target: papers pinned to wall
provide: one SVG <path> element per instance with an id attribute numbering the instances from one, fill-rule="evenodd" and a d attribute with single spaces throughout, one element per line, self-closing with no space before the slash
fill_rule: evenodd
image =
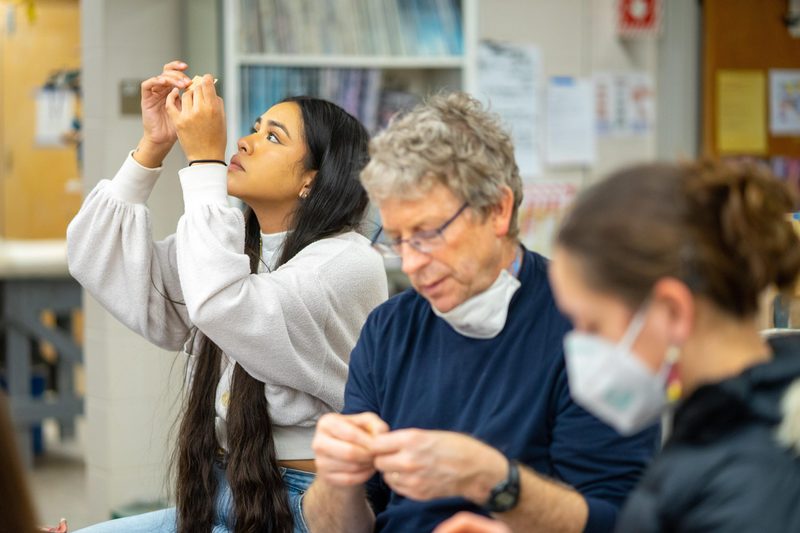
<path id="1" fill-rule="evenodd" d="M 770 95 L 770 133 L 776 136 L 800 136 L 800 70 L 774 69 L 769 71 Z"/>
<path id="2" fill-rule="evenodd" d="M 541 181 L 525 184 L 523 192 L 523 200 L 519 210 L 520 241 L 527 247 L 545 256 L 550 257 L 552 250 L 552 241 L 561 219 L 567 208 L 571 204 L 579 190 L 579 184 L 575 181 Z"/>
<path id="3" fill-rule="evenodd" d="M 589 165 L 594 163 L 596 158 L 594 114 L 594 94 L 593 85 L 590 81 L 567 77 L 553 77 L 548 84 L 547 95 L 546 157 L 548 164 L 557 166 L 572 165 Z"/>
<path id="4" fill-rule="evenodd" d="M 766 152 L 767 146 L 766 121 L 765 78 L 764 72 L 759 70 L 718 70 L 716 81 L 717 85 L 716 134 L 717 146 L 720 153 L 727 154 L 762 154 Z"/>
<path id="5" fill-rule="evenodd" d="M 653 132 L 655 119 L 655 97 L 652 76 L 645 72 L 626 72 L 624 73 L 598 73 L 593 76 L 594 81 L 596 102 L 596 128 L 598 136 L 607 137 L 640 136 Z"/>
<path id="6" fill-rule="evenodd" d="M 39 89 L 35 95 L 36 103 L 35 143 L 39 147 L 66 147 L 66 140 L 65 135 L 70 133 L 73 129 L 73 121 L 75 117 L 75 95 L 72 91 L 65 89 Z"/>
<path id="7" fill-rule="evenodd" d="M 504 125 L 510 130 L 515 147 L 515 156 L 522 178 L 531 178 L 539 176 L 542 170 L 541 155 L 541 113 L 539 100 L 541 92 L 541 53 L 538 47 L 530 45 L 515 45 L 485 41 L 480 44 L 478 52 L 478 72 L 477 95 L 480 100 L 489 106 L 490 110 L 499 115 Z"/>

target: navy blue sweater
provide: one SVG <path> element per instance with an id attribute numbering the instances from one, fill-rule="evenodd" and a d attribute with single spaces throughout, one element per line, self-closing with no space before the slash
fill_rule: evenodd
<path id="1" fill-rule="evenodd" d="M 659 433 L 656 427 L 625 439 L 571 401 L 563 359 L 562 337 L 572 326 L 556 309 L 547 276 L 546 259 L 527 250 L 520 274 L 521 286 L 511 301 L 506 327 L 495 339 L 479 340 L 463 337 L 433 313 L 428 302 L 411 289 L 380 305 L 369 317 L 351 357 L 350 372 L 345 393 L 344 413 L 375 412 L 393 429 L 412 428 L 448 430 L 470 434 L 546 476 L 563 481 L 580 491 L 588 501 L 589 515 L 586 532 L 612 531 L 619 507 L 639 479 L 657 447 Z M 377 532 L 426 532 L 459 510 L 482 511 L 465 499 L 453 498 L 417 502 L 392 493 L 378 475 L 366 487 L 377 516 Z"/>

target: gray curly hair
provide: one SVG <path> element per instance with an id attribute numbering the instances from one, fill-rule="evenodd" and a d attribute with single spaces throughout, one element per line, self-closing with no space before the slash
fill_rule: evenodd
<path id="1" fill-rule="evenodd" d="M 485 109 L 479 101 L 463 92 L 435 95 L 409 112 L 395 117 L 386 129 L 375 136 L 370 143 L 370 160 L 361 173 L 361 181 L 372 201 L 378 203 L 389 197 L 409 199 L 416 199 L 424 195 L 437 184 L 443 184 L 457 197 L 484 216 L 502 199 L 502 186 L 508 186 L 515 196 L 508 237 L 516 238 L 519 231 L 517 214 L 522 198 L 522 183 L 514 156 L 514 149 L 510 136 L 501 125 L 498 117 Z"/>

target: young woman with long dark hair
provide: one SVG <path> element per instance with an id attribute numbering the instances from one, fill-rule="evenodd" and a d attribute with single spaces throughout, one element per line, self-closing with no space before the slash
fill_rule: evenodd
<path id="1" fill-rule="evenodd" d="M 86 531 L 275 532 L 305 531 L 299 497 L 314 478 L 310 443 L 318 416 L 341 408 L 349 355 L 368 313 L 388 296 L 382 260 L 357 231 L 368 203 L 357 176 L 367 159 L 368 134 L 359 122 L 331 102 L 306 97 L 290 98 L 270 108 L 256 121 L 252 134 L 242 138 L 227 168 L 223 160 L 226 142 L 224 108 L 209 75 L 180 94 L 189 84 L 185 63 L 171 62 L 161 74 L 142 83 L 144 136 L 113 179 L 99 182 L 68 229 L 69 270 L 98 301 L 126 325 L 160 347 L 175 351 L 184 346 L 189 354 L 190 385 L 181 419 L 176 452 L 176 508 L 93 526 Z M 175 234 L 160 242 L 152 242 L 148 212 L 144 204 L 158 176 L 160 164 L 178 138 L 190 165 L 179 172 L 186 206 Z M 238 197 L 247 205 L 245 212 L 227 205 L 227 195 Z"/>

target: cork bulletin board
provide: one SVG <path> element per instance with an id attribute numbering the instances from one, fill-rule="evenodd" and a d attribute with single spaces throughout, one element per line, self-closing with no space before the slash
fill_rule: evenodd
<path id="1" fill-rule="evenodd" d="M 788 0 L 702 0 L 703 25 L 702 46 L 702 153 L 708 156 L 737 155 L 737 146 L 742 146 L 741 155 L 753 155 L 767 158 L 771 157 L 800 158 L 800 134 L 795 133 L 776 135 L 770 129 L 770 71 L 776 69 L 800 69 L 800 39 L 791 36 L 785 19 L 788 13 Z M 721 110 L 739 109 L 739 114 L 720 113 Z M 744 100 L 750 101 L 750 106 L 741 105 Z"/>

